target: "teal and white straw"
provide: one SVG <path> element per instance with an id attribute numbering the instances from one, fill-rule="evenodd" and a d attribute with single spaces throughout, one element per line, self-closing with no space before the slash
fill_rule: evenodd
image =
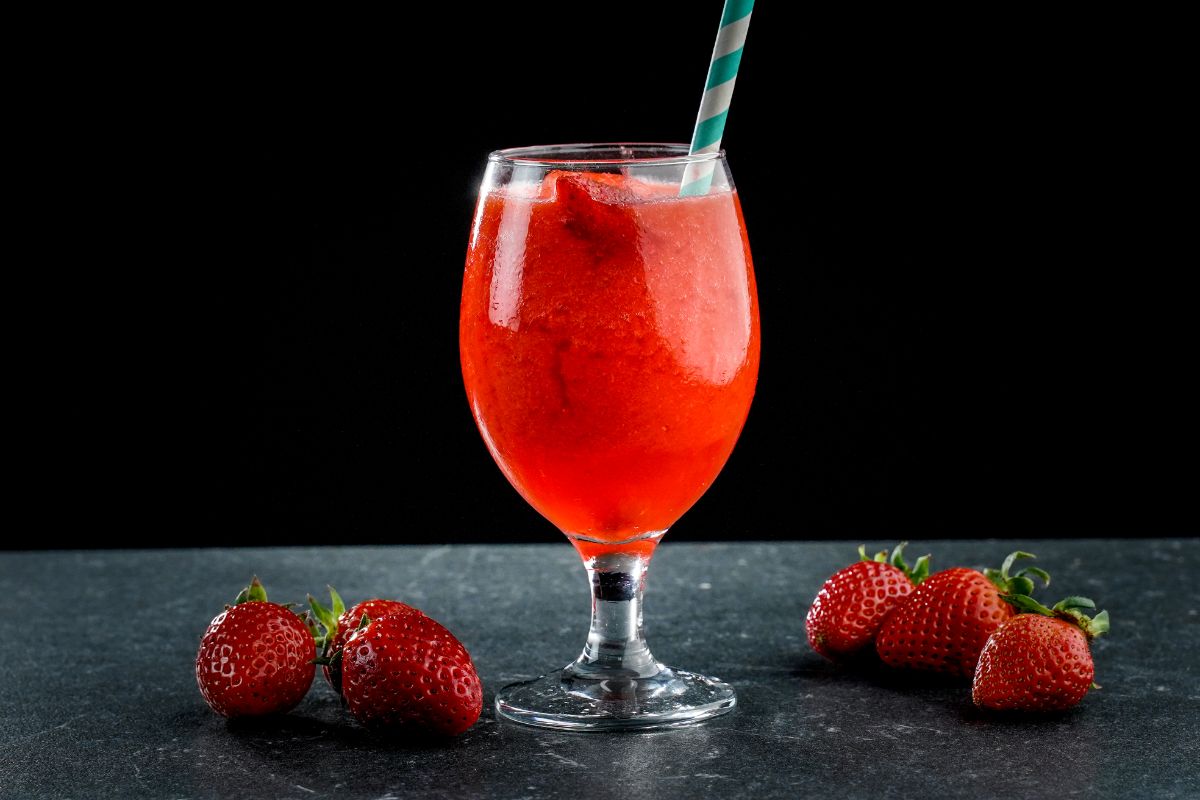
<path id="1" fill-rule="evenodd" d="M 705 90 L 698 114 L 689 153 L 694 155 L 719 151 L 722 137 L 750 21 L 754 0 L 726 0 L 710 63 Z M 716 161 L 689 164 L 685 171 L 680 191 L 680 196 L 703 195 L 710 188 Z"/>

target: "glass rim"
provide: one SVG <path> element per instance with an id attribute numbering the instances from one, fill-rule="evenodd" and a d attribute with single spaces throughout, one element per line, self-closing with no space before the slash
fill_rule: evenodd
<path id="1" fill-rule="evenodd" d="M 492 163 L 539 167 L 627 164 L 663 165 L 694 164 L 719 161 L 725 158 L 725 150 L 689 154 L 689 145 L 682 143 L 660 142 L 598 142 L 594 143 L 571 143 L 504 148 L 490 152 L 487 160 Z M 628 155 L 609 157 L 588 156 L 588 152 L 601 153 L 621 153 L 630 150 Z"/>

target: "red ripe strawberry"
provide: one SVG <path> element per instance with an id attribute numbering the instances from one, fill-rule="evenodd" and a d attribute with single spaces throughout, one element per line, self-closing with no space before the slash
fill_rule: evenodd
<path id="1" fill-rule="evenodd" d="M 1042 711 L 1064 710 L 1078 704 L 1093 684 L 1094 666 L 1088 641 L 1110 629 L 1106 610 L 1089 619 L 1079 609 L 1096 607 L 1090 599 L 1070 596 L 1050 609 L 1027 597 L 1014 597 L 1010 599 L 1024 611 L 1003 624 L 990 636 L 981 653 L 973 682 L 972 696 L 976 705 L 995 710 Z"/>
<path id="2" fill-rule="evenodd" d="M 885 620 L 876 638 L 876 649 L 882 661 L 889 666 L 965 676 L 973 674 L 981 650 L 991 633 L 1016 612 L 1000 595 L 1029 595 L 1033 590 L 1033 581 L 1024 575 L 1033 574 L 1049 584 L 1049 574 L 1035 567 L 1028 567 L 1010 577 L 1009 570 L 1017 559 L 1035 557 L 1030 554 L 1017 551 L 1007 557 L 1000 570 L 988 569 L 982 573 L 972 569 L 957 567 L 935 573 L 914 590 L 906 602 Z"/>
<path id="3" fill-rule="evenodd" d="M 364 618 L 375 619 L 394 614 L 412 613 L 421 614 L 418 610 L 404 603 L 394 600 L 375 598 L 360 602 L 347 610 L 342 599 L 330 585 L 331 608 L 324 607 L 309 594 L 308 600 L 312 613 L 325 629 L 324 636 L 320 638 L 318 644 L 322 654 L 320 661 L 323 665 L 323 674 L 335 691 L 341 694 L 341 656 L 345 642 L 358 627 Z"/>
<path id="4" fill-rule="evenodd" d="M 396 728 L 411 732 L 426 731 L 448 736 L 462 734 L 476 722 L 482 709 L 482 687 L 471 658 L 465 648 L 453 634 L 437 622 L 424 614 L 397 614 L 373 620 L 353 633 L 346 642 L 342 657 L 343 693 L 350 710 L 362 724 L 379 728 Z"/>
<path id="5" fill-rule="evenodd" d="M 806 617 L 806 631 L 810 645 L 819 654 L 833 661 L 843 660 L 860 652 L 871 645 L 886 616 L 901 603 L 929 573 L 929 555 L 920 557 L 911 569 L 903 561 L 902 552 L 907 543 L 902 542 L 894 550 L 889 560 L 887 551 L 880 552 L 872 559 L 867 556 L 864 545 L 859 547 L 860 561 L 838 571 L 825 581 L 812 603 Z"/>
<path id="6" fill-rule="evenodd" d="M 234 604 L 215 617 L 202 637 L 196 661 L 196 678 L 203 697 L 213 710 L 227 717 L 252 716 L 286 712 L 298 704 L 310 687 L 314 676 L 316 651 L 313 635 L 302 619 L 288 607 L 269 602 L 262 584 L 255 577 L 249 587 L 239 594 Z"/>

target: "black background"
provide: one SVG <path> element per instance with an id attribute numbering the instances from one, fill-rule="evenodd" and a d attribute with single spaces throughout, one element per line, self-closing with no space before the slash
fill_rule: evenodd
<path id="1" fill-rule="evenodd" d="M 520 541 L 553 541 L 557 534 L 507 484 L 480 441 L 466 403 L 457 360 L 457 311 L 466 239 L 486 153 L 499 147 L 577 141 L 686 141 L 690 136 L 722 3 L 705 1 L 638 4 L 513 3 L 485 11 L 452 4 L 395 17 L 303 16 L 159 19 L 150 35 L 126 32 L 71 64 L 40 107 L 64 122 L 45 126 L 57 157 L 37 293 L 39 333 L 52 354 L 25 385 L 38 444 L 17 490 L 38 490 L 41 530 L 62 532 L 5 546 Z M 764 349 L 757 397 L 738 448 L 713 488 L 674 528 L 671 539 L 1196 535 L 1195 298 L 1185 279 L 1196 263 L 1165 244 L 1188 219 L 1158 191 L 1171 181 L 1175 129 L 1146 78 L 1170 70 L 1116 19 L 820 10 L 765 0 L 756 9 L 724 139 L 747 219 L 760 291 Z"/>

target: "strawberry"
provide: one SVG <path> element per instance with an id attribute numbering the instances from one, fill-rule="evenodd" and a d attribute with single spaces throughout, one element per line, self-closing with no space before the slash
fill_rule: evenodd
<path id="1" fill-rule="evenodd" d="M 249 586 L 240 593 L 234 602 L 212 620 L 201 640 L 195 668 L 198 685 L 205 700 L 215 712 L 230 718 L 286 712 L 296 706 L 308 691 L 314 677 L 316 652 L 314 637 L 302 619 L 288 607 L 267 601 L 267 594 L 256 576 Z"/>
<path id="2" fill-rule="evenodd" d="M 579 173 L 560 171 L 555 180 L 555 202 L 560 205 L 565 226 L 576 236 L 589 243 L 594 254 L 590 260 L 601 260 L 613 252 L 636 248 L 641 240 L 636 214 L 629 202 L 636 197 L 631 190 L 623 186 L 621 176 L 598 173 Z"/>
<path id="3" fill-rule="evenodd" d="M 374 598 L 357 603 L 347 610 L 342 599 L 333 587 L 328 586 L 331 597 L 331 608 L 326 608 L 309 594 L 308 599 L 312 614 L 325 630 L 324 636 L 318 638 L 318 647 L 321 653 L 319 662 L 323 664 L 323 673 L 332 688 L 341 695 L 341 660 L 344 644 L 365 617 L 372 619 L 399 613 L 422 613 L 409 605 L 395 600 Z"/>
<path id="4" fill-rule="evenodd" d="M 901 542 L 889 557 L 887 551 L 878 552 L 873 559 L 868 557 L 863 546 L 859 547 L 860 560 L 836 572 L 825 581 L 812 603 L 806 616 L 806 631 L 810 645 L 819 654 L 833 661 L 844 660 L 859 653 L 872 644 L 886 616 L 904 601 L 929 573 L 929 555 L 921 556 L 910 570 L 903 560 L 902 552 L 907 543 Z"/>
<path id="5" fill-rule="evenodd" d="M 1005 598 L 1023 611 L 1002 624 L 988 639 L 980 655 L 973 682 L 972 697 L 976 705 L 993 710 L 1042 711 L 1065 710 L 1078 704 L 1093 685 L 1094 669 L 1089 642 L 1109 629 L 1109 619 L 1106 610 L 1089 619 L 1080 608 L 1095 609 L 1094 601 L 1081 597 L 1068 597 L 1050 609 L 1027 597 L 1013 596 Z"/>
<path id="6" fill-rule="evenodd" d="M 1017 550 L 1007 557 L 1000 570 L 989 569 L 984 572 L 958 567 L 937 572 L 921 583 L 901 606 L 885 619 L 876 638 L 876 649 L 882 661 L 889 666 L 965 676 L 973 674 L 981 650 L 991 633 L 1016 613 L 1013 608 L 1000 594 L 1029 596 L 1035 586 L 1027 574 L 1039 577 L 1048 585 L 1050 575 L 1037 567 L 1027 567 L 1010 576 L 1009 571 L 1017 560 L 1035 556 Z"/>
<path id="7" fill-rule="evenodd" d="M 407 732 L 429 732 L 452 737 L 464 732 L 476 722 L 482 709 L 482 687 L 473 663 L 466 649 L 453 634 L 436 621 L 424 614 L 401 613 L 371 620 L 350 635 L 345 644 L 342 659 L 343 680 L 342 689 L 348 708 L 360 722 L 370 727 L 397 729 Z"/>

